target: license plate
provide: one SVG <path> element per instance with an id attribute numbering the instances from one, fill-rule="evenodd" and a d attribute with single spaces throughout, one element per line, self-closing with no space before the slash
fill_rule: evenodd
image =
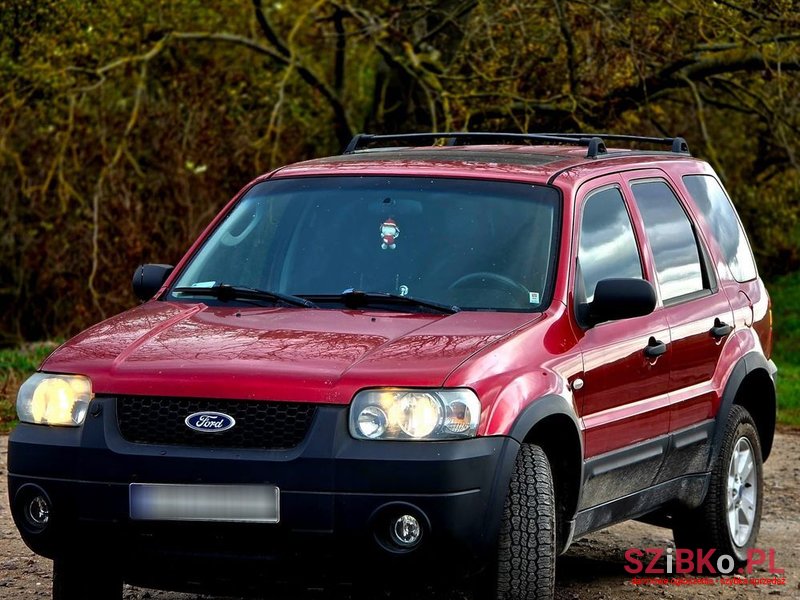
<path id="1" fill-rule="evenodd" d="M 129 485 L 130 515 L 131 520 L 201 521 L 279 523 L 280 491 L 275 485 L 189 485 L 167 484 L 142 484 L 134 483 Z"/>

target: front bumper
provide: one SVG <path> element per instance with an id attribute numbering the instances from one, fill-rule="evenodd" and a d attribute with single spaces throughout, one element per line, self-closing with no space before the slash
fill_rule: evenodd
<path id="1" fill-rule="evenodd" d="M 136 444 L 125 441 L 118 430 L 114 398 L 96 398 L 82 428 L 60 428 L 20 424 L 9 438 L 9 491 L 14 519 L 25 541 L 34 552 L 53 558 L 72 556 L 77 552 L 88 556 L 111 557 L 123 568 L 126 580 L 161 587 L 186 587 L 180 582 L 206 587 L 214 581 L 220 584 L 220 572 L 231 573 L 243 567 L 248 574 L 305 565 L 313 557 L 316 570 L 322 564 L 335 576 L 363 569 L 366 564 L 398 562 L 448 574 L 471 572 L 487 564 L 493 554 L 509 480 L 519 443 L 508 437 L 491 437 L 445 442 L 375 442 L 354 440 L 347 431 L 347 406 L 320 406 L 305 440 L 293 450 L 210 449 Z M 274 484 L 280 488 L 281 515 L 279 524 L 135 521 L 129 519 L 129 486 L 130 482 L 188 484 Z M 387 544 L 387 519 L 409 512 L 420 518 L 424 531 L 420 544 L 409 552 Z M 52 506 L 49 524 L 43 531 L 34 531 L 21 516 L 22 502 L 34 485 L 44 491 Z M 215 565 L 213 570 L 202 568 L 205 563 Z"/>

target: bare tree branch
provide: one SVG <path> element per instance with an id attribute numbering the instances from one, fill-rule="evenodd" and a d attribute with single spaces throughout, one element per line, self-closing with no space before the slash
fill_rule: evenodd
<path id="1" fill-rule="evenodd" d="M 751 18 L 759 20 L 768 20 L 773 21 L 777 18 L 765 14 L 762 12 L 756 12 L 747 8 L 726 0 L 716 0 L 721 4 L 733 9 Z"/>
<path id="2" fill-rule="evenodd" d="M 700 52 L 714 52 L 731 50 L 744 48 L 745 44 L 738 42 L 722 42 L 718 43 L 709 43 L 699 44 L 693 47 L 691 51 L 695 53 Z M 764 37 L 752 40 L 749 45 L 761 46 L 769 44 L 782 43 L 794 41 L 800 41 L 800 34 L 787 34 L 768 37 Z"/>
<path id="3" fill-rule="evenodd" d="M 259 25 L 266 38 L 276 49 L 279 54 L 292 63 L 298 74 L 302 79 L 325 98 L 334 114 L 334 131 L 339 142 L 342 147 L 346 146 L 352 137 L 353 130 L 350 124 L 346 109 L 338 94 L 336 89 L 331 87 L 308 67 L 299 61 L 288 46 L 280 37 L 272 26 L 263 10 L 261 0 L 252 0 Z"/>
<path id="4" fill-rule="evenodd" d="M 573 37 L 561 0 L 553 0 L 559 24 L 559 28 L 566 47 L 567 55 L 568 78 L 570 88 L 570 92 L 574 97 L 578 92 L 578 82 L 577 75 L 578 67 L 576 57 L 576 51 Z"/>
<path id="5" fill-rule="evenodd" d="M 247 37 L 229 33 L 195 32 L 172 32 L 165 36 L 164 40 L 171 38 L 178 40 L 195 41 L 202 41 L 224 43 L 241 46 L 257 53 L 271 58 L 280 64 L 285 65 L 289 65 L 290 61 L 289 57 L 257 42 L 257 41 Z"/>
<path id="6" fill-rule="evenodd" d="M 457 25 L 457 21 L 462 18 L 474 9 L 478 4 L 478 0 L 467 0 L 444 18 L 434 27 L 419 39 L 415 41 L 415 48 L 419 48 L 419 46 L 433 39 L 443 31 L 448 25 Z"/>
<path id="7" fill-rule="evenodd" d="M 288 47 L 272 27 L 263 11 L 262 2 L 261 0 L 253 0 L 253 3 L 258 23 L 267 40 L 277 49 L 280 54 L 287 58 L 291 57 L 291 52 Z"/>
<path id="8" fill-rule="evenodd" d="M 147 62 L 159 55 L 171 40 L 222 43 L 240 46 L 270 58 L 282 65 L 292 65 L 303 80 L 324 97 L 334 114 L 334 127 L 338 142 L 344 146 L 351 139 L 353 132 L 348 119 L 347 112 L 337 93 L 320 78 L 304 65 L 296 62 L 294 58 L 283 53 L 244 36 L 229 33 L 195 32 L 176 32 L 169 32 L 155 44 L 150 50 L 143 54 L 117 59 L 96 69 L 95 72 L 102 81 L 107 73 L 129 64 Z"/>
<path id="9" fill-rule="evenodd" d="M 635 108 L 645 99 L 645 89 L 651 98 L 657 93 L 673 89 L 688 87 L 690 81 L 698 81 L 716 75 L 727 73 L 753 73 L 778 68 L 778 60 L 767 57 L 759 51 L 752 51 L 701 60 L 677 68 L 670 64 L 657 74 L 646 79 L 643 84 L 636 84 L 611 90 L 601 102 L 609 108 L 614 108 L 618 113 Z M 784 71 L 800 71 L 800 57 L 793 60 L 779 63 Z"/>
<path id="10" fill-rule="evenodd" d="M 339 95 L 343 92 L 345 72 L 346 40 L 346 34 L 344 24 L 345 13 L 341 9 L 337 7 L 334 12 L 333 19 L 334 29 L 336 33 L 335 63 L 334 70 L 334 87 Z"/>

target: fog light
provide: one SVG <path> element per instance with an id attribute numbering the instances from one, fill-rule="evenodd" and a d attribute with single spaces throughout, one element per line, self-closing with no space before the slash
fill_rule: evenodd
<path id="1" fill-rule="evenodd" d="M 32 527 L 36 529 L 43 529 L 48 525 L 50 516 L 50 506 L 48 500 L 41 495 L 35 495 L 25 504 L 24 514 L 25 518 Z"/>
<path id="2" fill-rule="evenodd" d="M 413 515 L 404 515 L 395 520 L 391 528 L 391 536 L 393 541 L 400 546 L 405 547 L 410 547 L 416 545 L 420 540 L 422 533 L 422 529 L 418 520 Z"/>

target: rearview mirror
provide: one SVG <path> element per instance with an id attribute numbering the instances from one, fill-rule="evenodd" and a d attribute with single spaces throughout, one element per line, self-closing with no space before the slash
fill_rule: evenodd
<path id="1" fill-rule="evenodd" d="M 151 299 L 156 292 L 160 289 L 174 268 L 172 265 L 158 264 L 143 264 L 136 268 L 133 277 L 132 284 L 134 293 L 137 298 L 143 301 Z"/>
<path id="2" fill-rule="evenodd" d="M 589 305 L 589 319 L 591 326 L 607 321 L 623 319 L 646 315 L 652 313 L 656 305 L 656 296 L 655 291 L 649 282 L 638 278 L 617 278 L 601 280 L 597 283 L 593 300 Z"/>

